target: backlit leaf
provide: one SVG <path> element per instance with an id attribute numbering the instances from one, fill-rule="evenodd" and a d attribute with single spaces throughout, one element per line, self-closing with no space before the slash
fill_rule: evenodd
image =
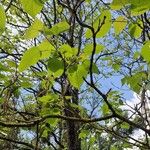
<path id="1" fill-rule="evenodd" d="M 80 64 L 82 65 L 78 65 L 77 71 L 76 69 L 73 73 L 73 70 L 72 73 L 68 73 L 68 77 L 71 84 L 73 86 L 78 89 L 79 89 L 81 85 L 82 85 L 84 80 L 83 81 L 83 77 L 86 77 L 87 75 L 88 70 L 87 69 L 84 65 Z"/>
<path id="2" fill-rule="evenodd" d="M 45 29 L 44 32 L 46 35 L 57 35 L 63 32 L 64 32 L 70 28 L 69 24 L 65 21 L 61 22 L 60 22 L 56 24 L 51 28 L 49 29 Z"/>
<path id="3" fill-rule="evenodd" d="M 51 45 L 49 41 L 45 40 L 47 41 L 42 42 L 38 47 L 38 49 L 40 53 L 40 59 L 45 59 L 50 57 L 51 52 L 55 50 L 55 48 Z"/>
<path id="4" fill-rule="evenodd" d="M 100 25 L 101 27 L 96 36 L 98 38 L 100 38 L 106 35 L 110 29 L 111 27 L 111 23 L 112 25 L 111 20 L 111 15 L 110 11 L 106 10 L 102 12 L 100 16 L 96 19 L 93 25 L 93 27 L 95 31 L 96 32 Z M 86 32 L 86 38 L 90 38 L 92 37 L 92 33 L 90 29 L 89 28 Z"/>
<path id="5" fill-rule="evenodd" d="M 140 15 L 149 10 L 150 8 L 150 0 L 132 0 L 131 3 L 132 4 L 131 7 L 131 15 L 134 16 Z"/>
<path id="6" fill-rule="evenodd" d="M 29 49 L 24 53 L 24 54 L 19 65 L 19 71 L 21 72 L 25 70 L 32 65 L 36 64 L 39 60 L 40 59 L 40 55 L 39 51 L 37 47 L 33 47 Z"/>
<path id="7" fill-rule="evenodd" d="M 5 31 L 6 17 L 5 12 L 2 6 L 0 4 L 0 35 Z"/>
<path id="8" fill-rule="evenodd" d="M 64 70 L 64 66 L 63 61 L 58 59 L 54 57 L 53 58 L 49 58 L 48 63 L 48 69 L 49 73 L 55 77 L 57 77 L 61 76 Z"/>
<path id="9" fill-rule="evenodd" d="M 129 31 L 131 36 L 135 38 L 139 38 L 141 35 L 142 30 L 140 26 L 138 24 L 134 24 L 132 22 L 129 26 Z"/>
<path id="10" fill-rule="evenodd" d="M 42 11 L 43 3 L 42 4 L 40 0 L 20 0 L 21 5 L 22 3 L 23 8 L 30 16 L 35 17 L 39 12 L 40 14 L 41 9 Z"/>
<path id="11" fill-rule="evenodd" d="M 111 8 L 115 10 L 119 10 L 120 9 L 131 1 L 127 0 L 113 0 L 113 2 L 111 4 Z"/>
<path id="12" fill-rule="evenodd" d="M 43 29 L 44 25 L 43 24 L 39 19 L 35 19 L 34 23 L 28 28 L 25 32 L 24 38 L 27 39 L 31 39 L 37 37 L 40 31 Z"/>
<path id="13" fill-rule="evenodd" d="M 146 42 L 146 44 L 142 47 L 141 52 L 141 54 L 145 61 L 146 60 L 148 62 L 150 62 L 150 41 Z"/>
<path id="14" fill-rule="evenodd" d="M 59 49 L 62 55 L 66 58 L 73 57 L 71 56 L 76 55 L 77 51 L 77 49 L 73 48 L 66 44 L 63 44 Z"/>
<path id="15" fill-rule="evenodd" d="M 90 56 L 92 54 L 93 48 L 93 44 L 87 44 L 86 46 L 85 44 L 84 53 L 84 54 Z M 97 44 L 95 54 L 99 54 L 104 48 L 104 46 L 100 44 Z"/>
<path id="16" fill-rule="evenodd" d="M 125 27 L 127 23 L 126 19 L 122 16 L 119 16 L 115 21 L 113 25 L 114 25 L 115 34 L 118 35 Z"/>

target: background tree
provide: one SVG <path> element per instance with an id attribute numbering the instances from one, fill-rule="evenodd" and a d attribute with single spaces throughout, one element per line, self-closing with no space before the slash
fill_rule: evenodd
<path id="1" fill-rule="evenodd" d="M 150 51 L 150 34 L 149 36 L 150 22 L 149 18 L 150 0 L 115 0 L 111 1 L 93 0 L 32 0 L 2 0 L 0 7 L 0 37 L 1 41 L 0 48 L 0 109 L 1 113 L 0 120 L 0 141 L 1 149 L 8 150 L 22 149 L 49 150 L 53 149 L 82 150 L 121 150 L 129 148 L 134 149 L 134 148 L 143 150 L 150 149 L 149 138 L 150 134 L 149 103 L 149 73 Z M 137 93 L 140 102 L 133 106 L 127 104 L 128 100 L 132 92 Z M 140 131 L 141 137 L 136 137 Z"/>

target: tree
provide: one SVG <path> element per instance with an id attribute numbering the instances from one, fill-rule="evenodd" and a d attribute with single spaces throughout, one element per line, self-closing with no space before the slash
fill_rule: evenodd
<path id="1" fill-rule="evenodd" d="M 64 149 L 71 150 L 110 150 L 139 149 L 143 150 L 150 149 L 150 143 L 149 94 L 149 87 L 150 37 L 149 33 L 150 31 L 150 0 L 115 0 L 111 1 L 97 0 L 36 0 L 2 0 L 0 7 L 0 37 L 1 41 L 0 48 L 0 104 L 1 108 L 0 127 L 0 141 L 1 149 L 8 150 L 13 149 L 28 150 L 60 150 Z M 127 105 L 130 91 L 137 94 L 140 102 L 133 106 Z M 136 138 L 139 132 L 141 133 L 141 138 Z M 115 81 L 116 85 L 110 84 Z M 122 89 L 126 88 L 127 92 Z"/>

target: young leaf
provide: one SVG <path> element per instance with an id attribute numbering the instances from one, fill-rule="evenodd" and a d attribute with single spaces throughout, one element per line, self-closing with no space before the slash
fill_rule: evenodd
<path id="1" fill-rule="evenodd" d="M 73 86 L 78 89 L 79 89 L 81 85 L 82 85 L 84 80 L 83 81 L 83 77 L 86 77 L 88 72 L 88 71 L 85 65 L 81 64 L 80 66 L 79 64 L 77 70 L 74 70 L 74 73 L 71 69 L 71 72 L 68 72 L 68 77 L 71 84 Z"/>
<path id="2" fill-rule="evenodd" d="M 113 2 L 111 4 L 111 8 L 115 10 L 119 10 L 124 6 L 130 2 L 130 0 L 113 0 Z"/>
<path id="3" fill-rule="evenodd" d="M 126 19 L 122 16 L 119 16 L 115 21 L 113 25 L 114 25 L 115 34 L 118 35 L 120 32 L 121 34 L 121 32 L 125 27 L 127 23 Z"/>
<path id="4" fill-rule="evenodd" d="M 101 22 L 104 20 L 104 23 L 100 29 L 100 30 L 97 35 L 96 37 L 99 38 L 105 36 L 107 34 L 111 27 L 112 22 L 111 21 L 111 15 L 110 11 L 106 10 L 107 11 L 103 11 L 99 19 L 101 20 Z M 105 17 L 107 19 L 104 19 Z"/>
<path id="5" fill-rule="evenodd" d="M 40 59 L 45 59 L 50 57 L 51 52 L 55 50 L 55 48 L 51 45 L 49 41 L 45 40 L 47 41 L 42 42 L 38 47 L 38 49 L 40 53 Z"/>
<path id="6" fill-rule="evenodd" d="M 43 4 L 43 2 L 42 4 L 40 0 L 20 0 L 21 5 L 22 3 L 23 8 L 30 16 L 34 17 L 42 10 Z"/>
<path id="7" fill-rule="evenodd" d="M 150 60 L 150 41 L 147 41 L 149 42 L 145 42 L 147 43 L 143 46 L 141 50 L 141 54 L 145 61 L 146 60 L 149 64 Z"/>
<path id="8" fill-rule="evenodd" d="M 24 53 L 24 54 L 19 65 L 19 71 L 21 72 L 25 70 L 32 65 L 36 64 L 40 59 L 40 53 L 37 47 L 33 47 L 29 49 Z"/>
<path id="9" fill-rule="evenodd" d="M 141 35 L 142 30 L 141 27 L 138 26 L 138 24 L 134 24 L 133 23 L 129 24 L 129 31 L 131 36 L 135 38 L 139 38 Z"/>
<path id="10" fill-rule="evenodd" d="M 102 12 L 100 16 L 96 19 L 93 25 L 93 27 L 95 31 L 96 32 L 99 27 L 100 25 L 101 27 L 99 31 L 96 36 L 98 38 L 100 38 L 106 35 L 110 29 L 111 27 L 111 15 L 110 11 L 106 10 Z M 92 37 L 92 33 L 90 29 L 89 28 L 86 32 L 86 38 L 90 38 Z M 102 27 L 101 25 L 102 23 Z"/>
<path id="11" fill-rule="evenodd" d="M 48 72 L 55 77 L 57 77 L 61 76 L 64 70 L 64 66 L 63 61 L 60 60 L 55 57 L 51 58 L 49 58 L 48 63 Z"/>
<path id="12" fill-rule="evenodd" d="M 44 32 L 46 35 L 57 35 L 63 32 L 64 32 L 70 28 L 69 24 L 65 21 L 61 22 L 60 22 L 56 24 L 51 28 L 49 29 L 45 29 Z"/>
<path id="13" fill-rule="evenodd" d="M 0 35 L 5 31 L 6 17 L 5 12 L 2 6 L 0 4 Z"/>
<path id="14" fill-rule="evenodd" d="M 131 15 L 134 16 L 140 15 L 149 10 L 150 8 L 150 0 L 139 0 L 138 2 L 134 0 L 135 1 L 131 1 L 131 5 L 132 3 L 131 8 Z"/>
<path id="15" fill-rule="evenodd" d="M 68 45 L 67 44 L 63 44 L 59 49 L 62 55 L 66 58 L 67 58 L 71 57 L 77 53 L 76 49 L 74 49 Z"/>
<path id="16" fill-rule="evenodd" d="M 34 23 L 28 28 L 25 32 L 24 38 L 27 39 L 31 39 L 37 37 L 40 31 L 43 29 L 44 25 L 43 24 L 39 19 L 35 19 Z"/>
<path id="17" fill-rule="evenodd" d="M 86 46 L 85 44 L 84 53 L 84 54 L 90 56 L 92 54 L 93 48 L 93 44 L 87 44 Z M 104 46 L 100 44 L 97 44 L 96 49 L 96 50 L 95 54 L 99 54 L 104 48 Z"/>

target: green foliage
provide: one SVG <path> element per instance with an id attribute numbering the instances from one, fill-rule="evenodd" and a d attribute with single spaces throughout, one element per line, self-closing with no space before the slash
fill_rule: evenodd
<path id="1" fill-rule="evenodd" d="M 4 9 L 2 5 L 0 5 L 0 35 L 5 31 L 6 17 Z"/>
<path id="2" fill-rule="evenodd" d="M 150 8 L 150 1 L 148 0 L 143 0 L 145 1 L 139 0 L 131 0 L 133 1 L 129 0 L 113 0 L 112 5 L 111 3 L 111 8 L 115 10 L 119 10 L 125 6 L 127 5 L 131 5 L 130 6 L 131 15 L 135 16 L 140 15 L 149 10 Z"/>
<path id="3" fill-rule="evenodd" d="M 35 19 L 34 22 L 25 32 L 24 38 L 26 39 L 30 39 L 34 38 L 38 36 L 39 32 L 41 32 L 44 26 L 42 22 L 38 19 Z"/>
<path id="4" fill-rule="evenodd" d="M 65 44 L 61 45 L 61 47 L 59 49 L 60 52 L 64 58 L 70 58 L 76 55 L 77 53 L 77 49 L 75 48 L 70 47 L 68 44 Z"/>
<path id="5" fill-rule="evenodd" d="M 31 1 L 27 0 L 20 0 L 21 5 L 22 3 L 23 8 L 30 16 L 35 17 L 39 12 L 40 14 L 41 9 L 42 11 L 43 6 L 43 2 L 40 0 L 29 0 Z"/>
<path id="6" fill-rule="evenodd" d="M 19 71 L 21 72 L 25 70 L 29 67 L 36 64 L 40 59 L 42 59 L 49 58 L 49 57 L 51 53 L 54 49 L 54 48 L 47 40 L 43 42 L 37 46 L 31 48 L 26 51 L 23 56 L 19 65 Z"/>
<path id="7" fill-rule="evenodd" d="M 146 60 L 149 64 L 150 60 L 150 41 L 147 41 L 143 46 L 141 50 L 141 55 L 143 56 L 144 60 Z"/>
<path id="8" fill-rule="evenodd" d="M 49 74 L 55 77 L 58 77 L 62 75 L 64 71 L 64 64 L 62 60 L 60 60 L 56 57 L 51 57 L 53 58 L 50 57 L 48 61 L 48 70 Z"/>
<path id="9" fill-rule="evenodd" d="M 49 58 L 51 54 L 52 53 L 53 53 L 55 49 L 51 43 L 50 45 L 50 42 L 46 40 L 44 41 L 37 46 L 38 50 L 40 54 L 40 57 L 41 61 L 43 59 Z"/>
<path id="10" fill-rule="evenodd" d="M 115 21 L 113 25 L 114 25 L 115 34 L 117 35 L 121 33 L 119 32 L 123 32 L 121 31 L 126 27 L 127 21 L 123 16 L 119 16 Z"/>
<path id="11" fill-rule="evenodd" d="M 131 23 L 130 25 L 129 23 L 129 32 L 131 36 L 135 38 L 139 38 L 141 36 L 142 28 L 141 26 L 140 28 L 140 24 L 135 24 Z"/>
<path id="12" fill-rule="evenodd" d="M 143 83 L 143 81 L 147 80 L 147 73 L 143 71 L 142 72 L 138 72 L 131 76 L 127 76 L 122 79 L 121 81 L 123 85 L 125 84 L 129 85 L 132 90 L 137 93 L 139 93 Z"/>
<path id="13" fill-rule="evenodd" d="M 102 11 L 101 15 L 95 20 L 93 24 L 93 29 L 94 27 L 95 32 L 97 32 L 97 33 L 96 37 L 99 38 L 100 38 L 106 35 L 110 29 L 111 27 L 111 15 L 110 11 L 106 10 L 104 11 Z M 92 33 L 90 29 L 89 28 L 86 32 L 86 38 L 90 38 L 92 37 Z M 96 31 L 99 30 L 98 32 Z"/>
<path id="14" fill-rule="evenodd" d="M 69 29 L 70 28 L 69 24 L 65 21 L 61 21 L 63 22 L 60 22 L 56 24 L 51 28 L 50 29 L 46 29 L 44 30 L 44 34 L 49 35 L 57 35 Z"/>
<path id="15" fill-rule="evenodd" d="M 111 3 L 111 8 L 115 10 L 119 10 L 120 9 L 124 6 L 129 3 L 129 0 L 113 0 L 112 5 Z"/>
<path id="16" fill-rule="evenodd" d="M 74 69 L 70 68 L 68 71 L 68 77 L 70 82 L 72 86 L 78 89 L 79 89 L 81 85 L 82 85 L 84 80 L 82 79 L 85 78 L 87 76 L 88 70 L 87 66 L 83 65 L 85 64 L 81 64 L 77 66 L 78 67 Z"/>
<path id="17" fill-rule="evenodd" d="M 86 56 L 91 56 L 93 49 L 93 44 L 86 44 L 85 46 L 83 55 Z M 100 44 L 97 44 L 95 54 L 98 54 L 104 50 L 104 46 Z"/>
<path id="18" fill-rule="evenodd" d="M 19 0 L 15 1 L 3 0 L 0 9 L 0 37 L 1 41 L 0 46 L 0 105 L 1 109 L 0 128 L 0 139 L 7 138 L 14 143 L 3 140 L 0 141 L 1 149 L 50 149 L 70 149 L 96 150 L 103 149 L 122 150 L 128 148 L 132 149 L 135 144 L 142 149 L 147 149 L 149 134 L 148 132 L 146 141 L 144 136 L 140 139 L 135 139 L 131 138 L 134 131 L 141 130 L 146 134 L 148 127 L 147 120 L 149 105 L 142 102 L 149 99 L 149 95 L 145 91 L 150 90 L 150 74 L 149 70 L 150 56 L 150 20 L 149 18 L 150 0 L 116 0 L 103 2 L 99 0 L 73 1 L 67 2 L 68 1 L 28 0 Z M 131 99 L 128 91 L 133 94 L 135 92 L 141 100 L 134 106 L 125 104 Z M 133 143 L 127 144 L 132 140 Z"/>
<path id="19" fill-rule="evenodd" d="M 39 51 L 37 47 L 33 47 L 29 49 L 24 53 L 24 54 L 19 65 L 19 71 L 21 72 L 25 70 L 32 65 L 36 64 L 39 60 L 40 59 L 40 55 Z"/>

